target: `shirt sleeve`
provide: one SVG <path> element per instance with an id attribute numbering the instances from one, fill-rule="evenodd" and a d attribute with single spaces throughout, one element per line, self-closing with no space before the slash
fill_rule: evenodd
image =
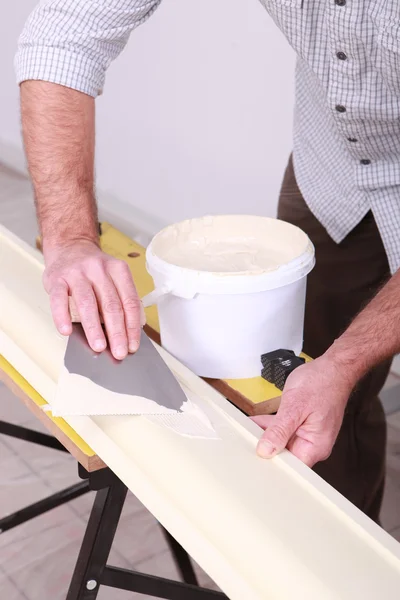
<path id="1" fill-rule="evenodd" d="M 123 51 L 132 30 L 148 19 L 160 4 L 161 0 L 43 0 L 30 15 L 19 38 L 18 49 L 15 59 L 15 70 L 18 84 L 26 80 L 42 80 L 62 85 L 85 93 L 94 97 L 102 93 L 106 71 L 111 62 Z"/>

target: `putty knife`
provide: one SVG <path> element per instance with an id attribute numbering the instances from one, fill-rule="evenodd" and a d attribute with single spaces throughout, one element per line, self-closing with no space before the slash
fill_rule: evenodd
<path id="1" fill-rule="evenodd" d="M 136 354 L 130 354 L 122 361 L 115 360 L 108 347 L 101 353 L 94 352 L 89 346 L 80 323 L 73 323 L 73 330 L 68 340 L 63 366 L 60 374 L 55 400 L 50 404 L 54 416 L 79 415 L 131 414 L 143 414 L 154 415 L 180 412 L 187 398 L 180 385 L 148 336 L 142 330 L 140 346 Z"/>

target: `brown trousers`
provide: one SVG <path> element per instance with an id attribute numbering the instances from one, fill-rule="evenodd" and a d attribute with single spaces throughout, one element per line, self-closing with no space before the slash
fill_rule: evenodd
<path id="1" fill-rule="evenodd" d="M 308 277 L 304 339 L 304 352 L 315 358 L 321 355 L 345 329 L 390 275 L 386 254 L 372 213 L 368 213 L 361 223 L 339 245 L 334 242 L 308 208 L 297 185 L 291 157 L 285 173 L 279 201 L 278 217 L 299 227 L 308 234 L 316 249 L 316 266 Z M 369 516 L 378 522 L 384 486 L 385 472 L 386 425 L 382 406 L 378 396 L 388 374 L 391 361 L 387 361 L 370 372 L 358 386 L 349 401 L 340 433 L 331 455 L 327 460 L 316 465 L 314 469 L 318 474 Z"/>

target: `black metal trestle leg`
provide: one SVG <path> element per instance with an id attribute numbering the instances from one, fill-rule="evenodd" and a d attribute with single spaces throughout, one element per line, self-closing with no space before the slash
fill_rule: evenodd
<path id="1" fill-rule="evenodd" d="M 84 481 L 73 485 L 65 489 L 55 493 L 14 513 L 0 519 L 0 533 L 4 533 L 9 530 L 47 512 L 48 511 L 58 507 L 88 492 L 90 488 L 88 482 Z"/>
<path id="2" fill-rule="evenodd" d="M 108 487 L 97 492 L 74 572 L 69 589 L 66 600 L 95 600 L 98 593 L 102 575 L 110 552 L 120 517 L 127 493 L 127 489 L 125 485 L 115 478 L 114 482 Z"/>
<path id="3" fill-rule="evenodd" d="M 108 469 L 90 474 L 79 468 L 80 477 L 88 479 L 92 489 L 98 490 L 96 496 L 82 544 L 66 600 L 96 600 L 101 585 L 112 587 L 168 600 L 213 600 L 228 599 L 223 593 L 199 587 L 189 555 L 167 531 L 163 530 L 175 561 L 184 581 L 179 582 L 131 570 L 118 568 L 107 564 L 108 559 L 127 493 L 127 487 Z"/>
<path id="4" fill-rule="evenodd" d="M 64 452 L 68 452 L 60 442 L 56 438 L 51 435 L 42 433 L 32 429 L 10 423 L 0 420 L 0 433 L 21 440 Z"/>
<path id="5" fill-rule="evenodd" d="M 195 585 L 199 585 L 191 560 L 188 554 L 180 544 L 173 537 L 169 532 L 162 527 L 162 530 L 176 565 L 179 571 L 184 582 L 190 584 Z"/>

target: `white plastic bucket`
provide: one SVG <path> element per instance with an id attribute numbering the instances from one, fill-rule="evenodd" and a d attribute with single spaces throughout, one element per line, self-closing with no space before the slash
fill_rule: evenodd
<path id="1" fill-rule="evenodd" d="M 188 220 L 165 228 L 153 238 L 146 252 L 147 268 L 154 280 L 155 290 L 143 300 L 145 307 L 157 302 L 159 315 L 162 346 L 198 375 L 213 378 L 248 378 L 261 375 L 261 354 L 280 348 L 291 349 L 298 355 L 302 349 L 306 285 L 307 275 L 315 265 L 314 248 L 307 235 L 297 227 L 282 221 L 263 217 L 236 215 L 220 216 Z"/>

